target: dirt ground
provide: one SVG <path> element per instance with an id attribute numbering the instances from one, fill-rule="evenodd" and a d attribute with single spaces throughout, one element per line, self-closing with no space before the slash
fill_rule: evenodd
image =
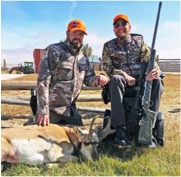
<path id="1" fill-rule="evenodd" d="M 163 93 L 161 102 L 160 111 L 163 112 L 166 124 L 166 128 L 169 128 L 167 124 L 172 120 L 172 124 L 175 124 L 175 127 L 179 128 L 180 110 L 180 74 L 166 74 L 166 76 L 164 79 L 164 93 Z M 1 104 L 1 127 L 8 127 L 23 126 L 23 124 L 33 115 L 29 106 L 23 106 L 15 105 Z M 19 91 L 9 90 L 2 90 L 1 93 L 1 97 L 19 96 L 23 97 L 23 96 L 27 97 L 28 95 L 30 98 L 30 91 L 23 90 Z M 96 117 L 94 116 L 99 115 L 99 117 L 96 121 L 97 126 L 98 125 L 102 124 L 102 122 L 103 114 L 98 114 L 89 112 L 85 113 L 86 112 L 81 112 L 81 113 L 83 117 L 83 121 L 85 125 L 89 125 L 91 118 Z M 19 82 L 20 81 L 36 81 L 38 75 L 34 74 L 30 74 L 22 77 L 12 79 L 7 81 L 8 82 L 15 81 Z M 110 104 L 106 105 L 105 106 L 102 102 L 92 103 L 88 102 L 90 103 L 77 103 L 78 106 L 83 106 L 87 107 L 89 106 L 93 107 L 110 108 Z M 96 91 L 96 94 L 100 94 L 101 91 Z M 87 94 L 91 94 L 88 91 Z"/>

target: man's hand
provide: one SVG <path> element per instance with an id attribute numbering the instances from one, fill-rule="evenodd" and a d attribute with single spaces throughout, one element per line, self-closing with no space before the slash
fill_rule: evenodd
<path id="1" fill-rule="evenodd" d="M 38 126 L 42 125 L 43 126 L 48 126 L 49 124 L 49 115 L 47 114 L 40 114 L 39 113 L 37 122 Z"/>
<path id="2" fill-rule="evenodd" d="M 106 76 L 102 75 L 96 75 L 96 80 L 95 81 L 97 86 L 103 86 L 107 84 L 108 80 L 108 78 Z"/>
<path id="3" fill-rule="evenodd" d="M 156 79 L 158 79 L 161 73 L 160 69 L 157 67 L 158 68 L 154 68 L 154 69 L 149 72 L 151 73 L 148 73 L 147 77 L 146 75 L 146 80 L 150 81 Z"/>
<path id="4" fill-rule="evenodd" d="M 125 80 L 126 80 L 129 86 L 131 86 L 135 85 L 136 81 L 136 79 L 135 78 L 130 76 L 127 74 L 125 76 Z"/>

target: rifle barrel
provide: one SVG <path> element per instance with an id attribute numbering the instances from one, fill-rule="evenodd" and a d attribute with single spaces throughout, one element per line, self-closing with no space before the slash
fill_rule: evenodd
<path id="1" fill-rule="evenodd" d="M 153 38 L 152 47 L 151 49 L 153 50 L 155 45 L 156 38 L 157 32 L 159 21 L 160 13 L 162 5 L 162 2 L 159 2 L 158 12 L 156 21 L 156 25 L 155 26 Z"/>

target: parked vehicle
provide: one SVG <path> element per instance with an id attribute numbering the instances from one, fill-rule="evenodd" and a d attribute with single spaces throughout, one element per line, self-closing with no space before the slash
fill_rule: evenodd
<path id="1" fill-rule="evenodd" d="M 20 66 L 16 66 L 12 67 L 9 71 L 9 75 L 10 74 L 15 70 L 17 74 L 21 73 L 28 74 L 34 73 L 33 64 L 33 62 L 24 62 L 24 66 L 21 64 Z"/>

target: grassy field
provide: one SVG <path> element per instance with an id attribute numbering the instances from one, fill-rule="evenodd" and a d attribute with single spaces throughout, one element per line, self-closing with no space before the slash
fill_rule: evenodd
<path id="1" fill-rule="evenodd" d="M 80 162 L 60 163 L 59 167 L 56 167 L 52 169 L 47 169 L 43 166 L 39 166 L 39 167 L 20 164 L 16 165 L 6 164 L 7 169 L 0 174 L 3 176 L 180 176 L 180 75 L 165 74 L 164 82 L 165 85 L 161 103 L 160 111 L 163 112 L 165 121 L 165 146 L 151 149 L 133 147 L 119 149 L 119 148 L 112 146 L 110 142 L 101 142 L 98 147 L 98 151 L 100 155 L 99 160 L 93 162 L 91 161 L 85 162 L 80 159 Z M 1 104 L 1 124 L 7 124 L 14 126 L 21 125 L 32 115 L 30 107 Z M 18 95 L 26 96 L 30 95 L 30 91 L 1 91 L 1 96 Z M 78 103 L 78 106 L 104 107 L 110 107 L 110 105 L 105 106 L 102 102 L 90 103 Z M 17 81 L 21 80 L 36 80 L 37 76 L 35 75 L 30 75 L 25 77 L 13 79 Z M 91 119 L 94 115 L 90 113 L 85 115 L 84 122 Z M 82 93 L 91 94 L 96 92 L 91 91 L 92 92 L 83 91 Z M 95 91 L 99 94 L 100 91 Z"/>

